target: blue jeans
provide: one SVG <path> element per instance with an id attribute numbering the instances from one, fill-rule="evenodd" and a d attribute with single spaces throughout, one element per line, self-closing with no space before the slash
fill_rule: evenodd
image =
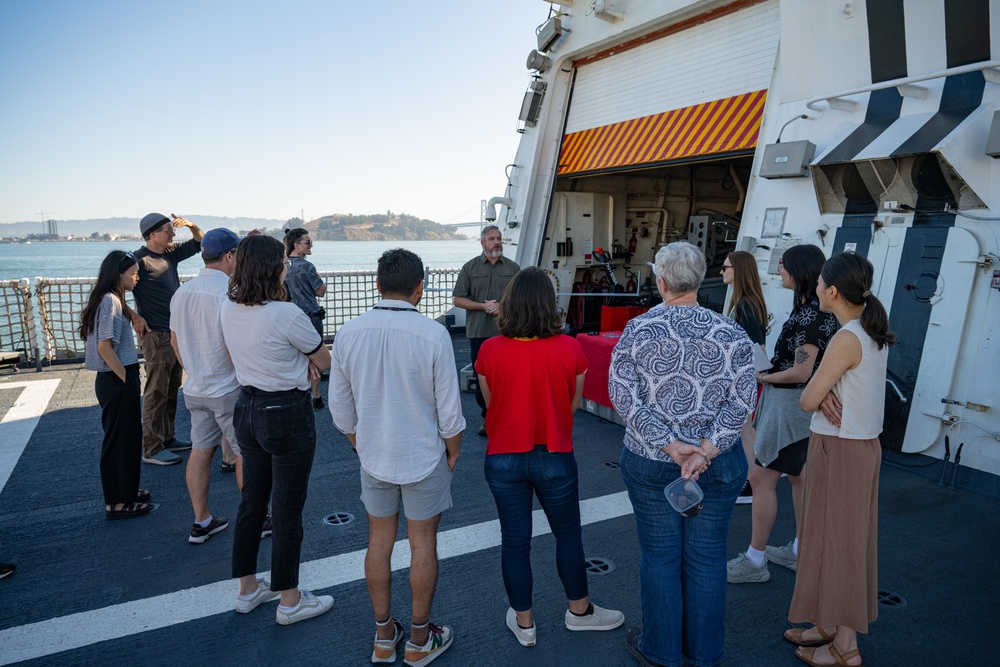
<path id="1" fill-rule="evenodd" d="M 547 518 L 556 541 L 556 560 L 557 570 L 568 600 L 578 600 L 588 596 L 588 589 L 581 527 L 577 465 L 573 453 L 551 453 L 540 444 L 528 453 L 486 455 L 484 464 L 485 476 L 496 502 L 502 534 L 501 559 L 503 579 L 510 605 L 516 611 L 526 611 L 532 608 L 532 589 L 533 583 L 530 559 L 532 527 L 532 494 L 536 495 Z"/>
<path id="2" fill-rule="evenodd" d="M 723 659 L 726 585 L 726 540 L 734 504 L 746 478 L 747 462 L 741 447 L 734 446 L 716 458 L 698 481 L 705 495 L 700 513 L 687 519 L 671 508 L 664 495 L 664 487 L 681 476 L 678 465 L 647 459 L 624 448 L 620 460 L 622 474 L 633 507 L 640 552 L 640 592 L 643 628 L 638 640 L 639 649 L 651 660 L 670 667 L 679 667 L 685 660 L 699 667 L 712 667 Z"/>
<path id="3" fill-rule="evenodd" d="M 273 523 L 270 589 L 277 591 L 289 590 L 297 587 L 303 529 L 301 520 L 316 446 L 315 418 L 309 391 L 294 390 L 267 392 L 244 385 L 237 400 L 233 420 L 243 460 L 243 486 L 233 539 L 232 576 L 236 578 L 256 573 L 261 530 L 267 514 L 269 497 L 271 501 Z"/>

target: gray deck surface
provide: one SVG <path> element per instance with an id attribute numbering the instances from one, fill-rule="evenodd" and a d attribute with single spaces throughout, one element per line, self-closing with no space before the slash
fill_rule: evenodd
<path id="1" fill-rule="evenodd" d="M 229 578 L 232 527 L 199 547 L 186 543 L 192 519 L 182 466 L 142 466 L 142 487 L 151 489 L 159 506 L 148 518 L 110 523 L 103 518 L 98 463 L 101 431 L 91 372 L 66 364 L 37 373 L 0 374 L 0 420 L 21 393 L 5 384 L 59 378 L 60 383 L 0 496 L 0 560 L 17 562 L 17 574 L 0 582 L 0 665 L 9 663 L 20 647 L 3 642 L 4 630 L 223 581 Z M 880 606 L 879 618 L 859 644 L 865 665 L 996 665 L 1000 646 L 998 587 L 993 563 L 1000 551 L 1000 501 L 970 492 L 949 490 L 896 465 L 883 465 L 880 492 L 880 586 L 905 598 L 903 606 Z M 19 664 L 48 665 L 369 665 L 374 624 L 363 579 L 317 591 L 335 596 L 336 608 L 324 617 L 284 628 L 274 623 L 272 603 L 244 616 L 228 611 L 144 632 L 139 624 L 125 636 L 43 656 Z M 538 646 L 528 649 L 519 646 L 503 623 L 507 605 L 501 578 L 498 546 L 442 559 L 432 621 L 454 627 L 457 641 L 434 665 L 541 665 L 610 666 L 638 664 L 624 651 L 624 628 L 606 633 L 570 633 L 561 626 L 566 603 L 555 571 L 553 537 L 545 534 L 534 539 L 533 559 Z M 303 563 L 365 548 L 367 532 L 355 457 L 325 410 L 317 413 L 319 444 L 304 517 Z M 772 565 L 768 584 L 729 585 L 725 666 L 800 665 L 782 636 L 794 583 L 794 572 Z M 630 514 L 584 526 L 586 554 L 612 560 L 614 572 L 589 577 L 593 601 L 626 613 L 626 627 L 639 623 L 638 551 Z M 454 507 L 443 516 L 441 532 L 496 519 L 496 510 L 481 471 L 486 441 L 475 434 L 481 422 L 472 394 L 462 393 L 468 428 L 453 484 Z M 623 429 L 581 411 L 575 418 L 575 444 L 582 500 L 618 493 L 625 489 L 618 470 L 602 464 L 619 459 Z M 214 465 L 210 498 L 213 511 L 234 520 L 239 498 L 232 475 L 222 475 Z M 783 479 L 779 486 L 780 510 L 770 544 L 785 544 L 794 533 L 789 486 Z M 728 543 L 731 557 L 748 544 L 751 506 L 736 506 Z M 407 570 L 394 573 L 394 612 L 408 622 Z M 134 627 L 135 620 L 113 609 L 99 616 L 102 625 Z M 326 526 L 320 519 L 335 511 L 351 512 L 357 520 L 345 526 Z M 459 367 L 468 363 L 468 342 L 460 334 L 454 337 Z M 185 437 L 190 425 L 184 409 L 178 416 L 178 434 Z M 269 540 L 262 542 L 260 570 L 269 567 Z M 150 616 L 158 614 L 155 601 L 143 607 Z M 61 624 L 59 633 L 81 632 L 69 624 Z M 56 645 L 60 636 L 39 637 Z"/>

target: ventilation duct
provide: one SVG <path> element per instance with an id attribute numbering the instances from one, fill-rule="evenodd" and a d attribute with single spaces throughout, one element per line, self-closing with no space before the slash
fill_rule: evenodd
<path id="1" fill-rule="evenodd" d="M 945 206 L 962 209 L 987 208 L 983 201 L 940 153 L 933 152 L 913 155 L 862 160 L 840 163 L 814 165 L 810 167 L 821 213 L 851 213 L 866 210 L 881 210 L 883 202 L 896 202 L 900 205 L 916 209 L 919 197 L 925 209 L 930 202 L 933 210 L 944 210 Z"/>

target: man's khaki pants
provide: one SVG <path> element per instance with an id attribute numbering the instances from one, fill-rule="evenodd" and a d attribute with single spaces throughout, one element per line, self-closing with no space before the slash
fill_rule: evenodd
<path id="1" fill-rule="evenodd" d="M 142 417 L 144 457 L 151 457 L 164 449 L 164 444 L 174 437 L 174 423 L 177 407 L 177 398 L 182 379 L 182 368 L 176 357 L 170 344 L 170 332 L 149 332 L 141 337 L 141 345 L 145 361 L 144 365 L 146 378 L 143 394 Z"/>

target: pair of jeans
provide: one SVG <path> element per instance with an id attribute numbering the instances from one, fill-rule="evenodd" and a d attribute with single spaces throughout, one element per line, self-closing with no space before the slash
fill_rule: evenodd
<path id="1" fill-rule="evenodd" d="M 140 342 L 143 351 L 146 380 L 143 392 L 142 413 L 143 448 L 145 457 L 152 457 L 164 449 L 166 443 L 174 438 L 178 395 L 182 379 L 182 367 L 176 356 L 170 343 L 170 332 L 150 331 L 143 335 Z"/>
<path id="2" fill-rule="evenodd" d="M 640 551 L 640 592 L 643 628 L 638 640 L 639 649 L 648 659 L 670 667 L 679 667 L 685 660 L 699 667 L 713 667 L 723 658 L 726 587 L 726 541 L 734 505 L 746 479 L 747 461 L 742 448 L 734 446 L 716 457 L 697 481 L 705 494 L 701 511 L 695 517 L 684 517 L 670 506 L 664 495 L 664 487 L 680 477 L 680 466 L 643 457 L 623 448 L 620 466 L 633 508 Z"/>
<path id="3" fill-rule="evenodd" d="M 316 445 L 315 421 L 310 392 L 295 389 L 270 393 L 244 385 L 240 392 L 234 412 L 234 423 L 243 461 L 243 485 L 233 541 L 232 576 L 236 578 L 255 574 L 262 527 L 266 517 L 270 497 L 273 524 L 271 566 L 271 589 L 277 591 L 297 588 L 302 538 L 302 516 Z"/>
<path id="4" fill-rule="evenodd" d="M 532 608 L 532 576 L 530 558 L 532 527 L 532 494 L 537 497 L 556 539 L 556 560 L 557 570 L 568 600 L 578 600 L 588 596 L 588 590 L 580 514 L 577 466 L 573 452 L 548 452 L 545 446 L 539 444 L 531 452 L 523 453 L 486 455 L 484 466 L 485 476 L 496 503 L 502 534 L 501 557 L 503 579 L 510 606 L 516 611 L 526 611 Z"/>
<path id="5" fill-rule="evenodd" d="M 113 508 L 118 503 L 131 503 L 136 501 L 139 489 L 142 448 L 142 427 L 140 413 L 140 381 L 138 364 L 125 366 L 126 379 L 123 383 L 113 371 L 97 372 L 95 382 L 95 393 L 102 411 L 101 418 L 104 433 L 100 461 L 100 472 L 105 503 Z"/>

